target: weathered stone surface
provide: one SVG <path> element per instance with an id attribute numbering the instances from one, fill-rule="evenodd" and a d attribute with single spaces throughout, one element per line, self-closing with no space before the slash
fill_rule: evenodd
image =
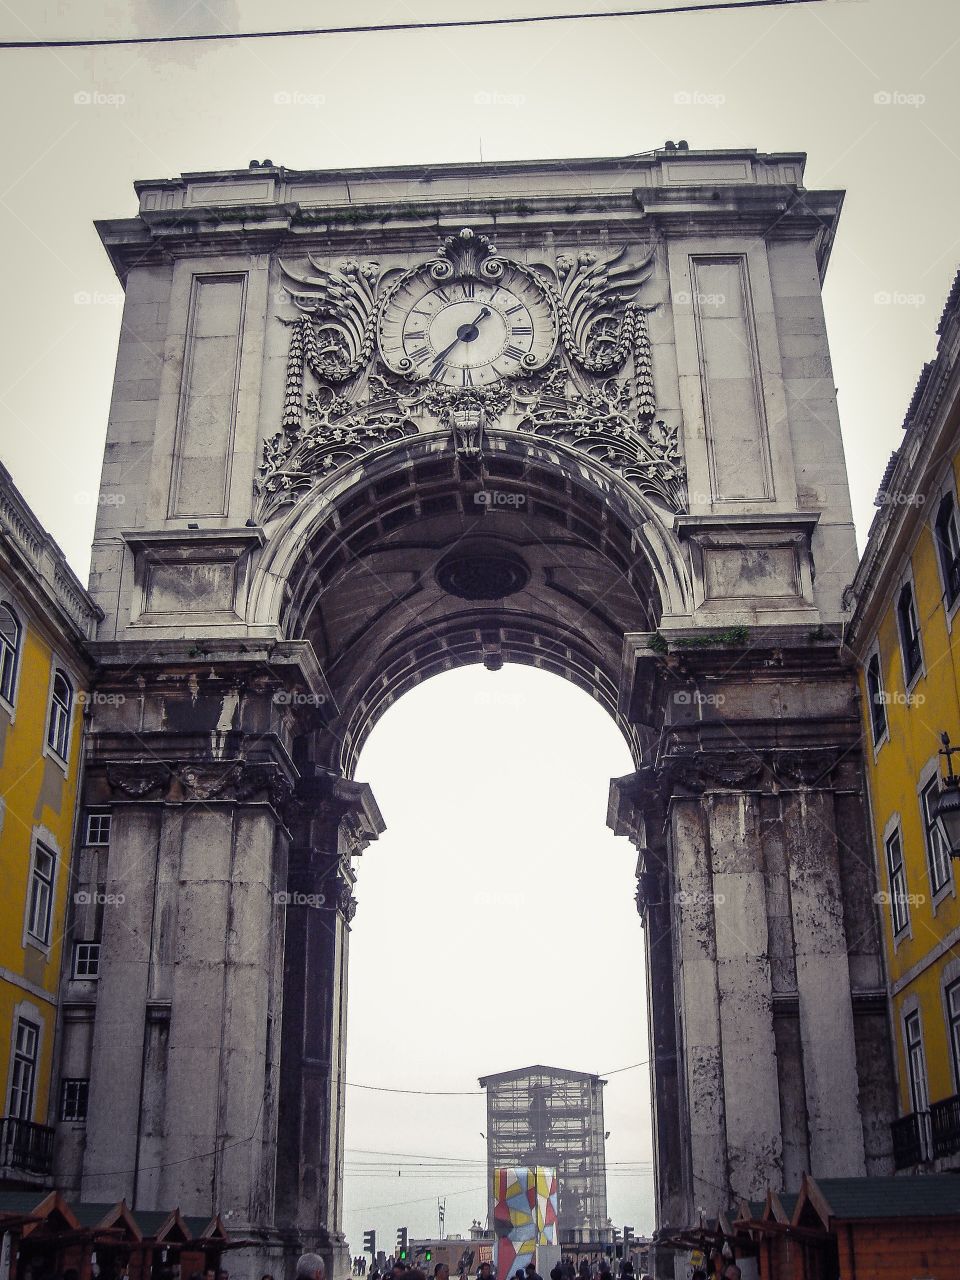
<path id="1" fill-rule="evenodd" d="M 127 900 L 104 915 L 104 960 L 96 1001 L 67 981 L 63 1064 L 92 1063 L 87 1147 L 61 1140 L 62 1178 L 89 1198 L 230 1214 L 263 1243 L 252 1269 L 275 1273 L 303 1247 L 317 1247 L 342 1270 L 343 1052 L 354 859 L 383 826 L 368 790 L 351 779 L 366 735 L 388 705 L 429 675 L 473 662 L 520 661 L 573 679 L 611 710 L 632 748 L 638 773 L 615 784 L 612 825 L 637 843 L 648 962 L 658 1215 L 675 1226 L 798 1176 L 883 1167 L 882 1028 L 864 1002 L 879 973 L 864 878 L 847 852 L 863 839 L 862 801 L 842 759 L 857 760 L 852 677 L 836 656 L 840 598 L 856 556 L 819 290 L 840 198 L 829 191 L 793 197 L 803 157 L 668 152 L 622 159 L 302 175 L 271 169 L 142 184 L 140 216 L 100 227 L 127 294 L 90 583 L 105 614 L 97 650 L 105 702 L 93 707 L 86 801 L 114 809 L 114 834 L 101 883 Z M 414 299 L 442 308 L 463 303 L 477 289 L 505 344 L 455 368 L 404 345 Z M 496 299 L 498 280 L 530 317 L 512 354 Z M 453 546 L 461 562 L 455 575 L 435 572 Z"/>

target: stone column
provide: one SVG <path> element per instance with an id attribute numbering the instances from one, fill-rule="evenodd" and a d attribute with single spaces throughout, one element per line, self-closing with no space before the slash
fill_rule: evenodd
<path id="1" fill-rule="evenodd" d="M 316 769 L 301 780 L 297 793 L 303 818 L 300 831 L 310 842 L 296 845 L 291 854 L 286 902 L 287 932 L 284 972 L 283 1056 L 281 1060 L 277 1178 L 277 1220 L 280 1228 L 300 1249 L 320 1252 L 327 1260 L 330 1276 L 349 1273 L 348 1249 L 342 1234 L 342 1187 L 349 931 L 356 906 L 352 891 L 355 880 L 351 862 L 384 827 L 369 788 Z"/>
<path id="2" fill-rule="evenodd" d="M 280 1015 L 291 804 L 299 773 L 291 757 L 294 739 L 325 701 L 312 653 L 295 644 L 211 646 L 203 652 L 184 642 L 152 641 L 140 647 L 99 645 L 100 682 L 89 728 L 85 804 L 110 808 L 113 825 L 101 881 L 85 890 L 96 895 L 102 945 L 99 982 L 82 998 L 96 1000 L 91 1034 L 89 1107 L 80 1181 L 84 1200 L 113 1202 L 124 1196 L 134 1209 L 171 1209 L 200 1217 L 223 1213 L 230 1232 L 260 1240 L 264 1252 L 277 1245 L 274 1205 Z M 92 925 L 88 904 L 82 903 L 85 935 Z"/>
<path id="3" fill-rule="evenodd" d="M 853 674 L 830 638 L 784 630 L 773 648 L 759 638 L 730 652 L 721 637 L 684 637 L 690 648 L 640 657 L 631 702 L 638 723 L 661 728 L 647 763 L 634 776 L 632 799 L 644 816 L 645 832 L 666 831 L 666 849 L 655 861 L 667 871 L 666 893 L 653 884 L 658 900 L 666 900 L 674 961 L 680 1096 L 676 1112 L 689 1174 L 678 1196 L 683 1223 L 730 1208 L 740 1196 L 760 1197 L 767 1187 L 797 1191 L 803 1171 L 826 1177 L 884 1171 L 880 1138 L 890 1117 L 890 1101 L 877 1082 L 890 1053 L 878 1021 L 879 938 L 873 925 L 875 885 L 865 847 L 867 828 L 859 760 L 859 727 Z M 663 1026 L 667 1002 L 651 954 L 649 975 L 654 1027 Z M 665 1189 L 658 1180 L 658 1212 L 664 1221 Z"/>
<path id="4" fill-rule="evenodd" d="M 654 1186 L 658 1228 L 685 1222 L 685 1207 L 690 1198 L 690 1149 L 680 1138 L 689 1121 L 680 1115 L 683 1101 L 680 1087 L 677 1014 L 675 996 L 676 966 L 664 831 L 665 817 L 659 783 L 654 770 L 645 765 L 638 772 L 612 781 L 607 823 L 616 834 L 629 837 L 638 850 L 636 901 L 645 936 L 647 1011 L 654 1160 Z"/>

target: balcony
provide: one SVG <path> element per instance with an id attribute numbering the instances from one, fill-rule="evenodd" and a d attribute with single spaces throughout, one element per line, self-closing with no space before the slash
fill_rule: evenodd
<path id="1" fill-rule="evenodd" d="M 949 1098 L 933 1103 L 930 1108 L 933 1153 L 936 1158 L 945 1158 L 960 1152 L 960 1095 L 955 1095 Z"/>
<path id="2" fill-rule="evenodd" d="M 930 1159 L 932 1152 L 932 1145 L 930 1131 L 930 1113 L 925 1111 L 906 1115 L 891 1124 L 895 1168 L 899 1170 L 921 1164 Z"/>
<path id="3" fill-rule="evenodd" d="M 10 1117 L 0 1119 L 0 1174 L 10 1178 L 25 1174 L 31 1178 L 46 1177 L 52 1172 L 54 1128 Z"/>

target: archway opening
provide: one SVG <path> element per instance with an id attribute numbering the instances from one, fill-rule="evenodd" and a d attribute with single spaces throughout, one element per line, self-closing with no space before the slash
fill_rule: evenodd
<path id="1" fill-rule="evenodd" d="M 372 785 L 389 828 L 360 861 L 350 952 L 344 1231 L 354 1253 L 360 1252 L 364 1231 L 376 1230 L 378 1246 L 392 1253 L 398 1227 L 407 1226 L 411 1238 L 437 1236 L 439 1199 L 446 1201 L 445 1234 L 467 1233 L 473 1220 L 487 1218 L 486 1110 L 478 1076 L 539 1064 L 598 1074 L 608 1081 L 604 1089 L 607 1214 L 613 1224 L 650 1233 L 654 1218 L 643 935 L 633 900 L 635 854 L 602 824 L 609 779 L 632 770 L 631 749 L 604 707 L 572 683 L 512 663 L 493 673 L 476 664 L 422 683 L 377 722 L 362 751 L 356 774 Z"/>

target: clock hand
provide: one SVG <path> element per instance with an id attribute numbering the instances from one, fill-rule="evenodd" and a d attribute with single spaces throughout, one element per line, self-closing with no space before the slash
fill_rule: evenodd
<path id="1" fill-rule="evenodd" d="M 475 335 L 468 337 L 472 330 L 476 329 L 480 322 L 491 314 L 490 309 L 484 306 L 476 318 L 469 324 L 460 326 L 453 340 L 437 355 L 431 368 L 431 376 L 436 376 L 445 362 L 447 355 L 462 341 L 472 341 Z"/>

